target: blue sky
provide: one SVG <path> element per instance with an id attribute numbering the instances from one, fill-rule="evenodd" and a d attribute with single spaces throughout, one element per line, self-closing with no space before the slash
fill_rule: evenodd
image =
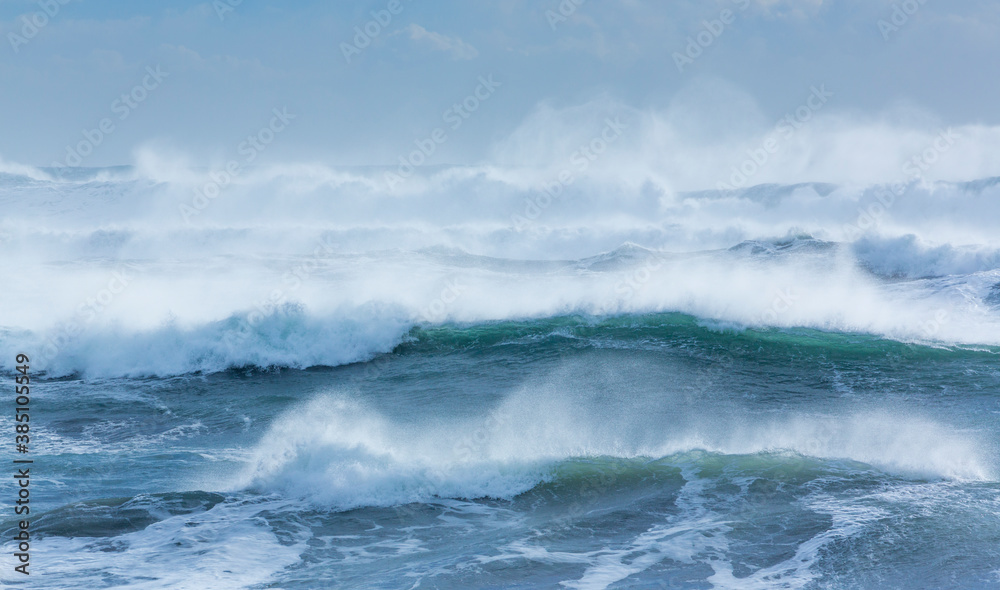
<path id="1" fill-rule="evenodd" d="M 512 133 L 542 105 L 568 106 L 608 98 L 641 109 L 662 109 L 683 99 L 698 104 L 702 117 L 727 124 L 749 110 L 768 122 L 801 104 L 811 86 L 822 84 L 837 92 L 830 109 L 855 116 L 926 117 L 948 124 L 1000 125 L 1000 2 L 981 0 L 911 0 L 907 3 L 873 0 L 737 0 L 660 2 L 628 0 L 466 2 L 417 0 L 346 2 L 273 2 L 254 0 L 139 2 L 83 0 L 0 0 L 0 158 L 40 166 L 66 158 L 66 150 L 107 118 L 115 125 L 85 161 L 90 166 L 129 164 L 138 146 L 152 145 L 183 152 L 196 159 L 234 152 L 246 136 L 268 125 L 274 108 L 285 108 L 296 117 L 270 149 L 276 158 L 320 160 L 332 164 L 386 164 L 415 140 L 441 124 L 444 111 L 474 93 L 482 75 L 501 84 L 437 153 L 438 163 L 470 163 L 489 158 L 494 143 Z M 356 28 L 378 33 L 347 61 L 343 44 L 355 45 Z M 679 69 L 676 54 L 698 54 Z M 700 33 L 705 47 L 685 50 Z M 122 94 L 133 94 L 132 106 L 123 107 Z M 166 76 L 146 78 L 156 68 Z M 386 24 L 371 24 L 378 15 Z"/>

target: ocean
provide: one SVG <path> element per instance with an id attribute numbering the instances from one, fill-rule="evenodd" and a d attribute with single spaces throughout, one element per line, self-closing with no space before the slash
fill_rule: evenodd
<path id="1" fill-rule="evenodd" d="M 20 487 L 12 473 L 1 478 L 3 585 L 14 588 L 270 588 L 875 589 L 1000 588 L 1000 248 L 995 240 L 1000 178 L 955 184 L 914 179 L 897 186 L 806 183 L 667 194 L 641 188 L 595 199 L 592 186 L 575 186 L 551 197 L 495 168 L 429 167 L 392 195 L 375 190 L 385 170 L 300 166 L 253 169 L 211 199 L 196 200 L 207 176 L 150 167 L 0 173 L 0 271 L 0 378 L 7 384 L 0 424 L 7 461 L 30 458 L 30 577 L 15 573 L 19 519 L 11 509 Z M 30 376 L 30 447 L 15 453 L 15 379 Z"/>

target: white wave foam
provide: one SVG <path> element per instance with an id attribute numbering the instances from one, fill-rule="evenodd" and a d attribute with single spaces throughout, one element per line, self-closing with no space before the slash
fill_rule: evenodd
<path id="1" fill-rule="evenodd" d="M 721 532 L 729 528 L 714 518 L 686 519 L 677 524 L 655 526 L 634 539 L 631 544 L 622 548 L 606 548 L 587 552 L 551 551 L 536 544 L 519 541 L 500 548 L 501 554 L 476 558 L 478 563 L 527 560 L 547 564 L 579 564 L 587 566 L 580 579 L 560 581 L 560 586 L 580 590 L 602 590 L 617 582 L 639 573 L 667 559 L 685 563 L 693 563 L 695 556 L 710 551 L 721 552 L 726 544 Z"/>
<path id="2" fill-rule="evenodd" d="M 33 367 L 54 376 L 78 374 L 85 378 L 129 376 L 169 376 L 200 371 L 210 373 L 237 367 L 291 367 L 332 366 L 368 360 L 378 354 L 387 352 L 400 343 L 411 323 L 405 319 L 368 306 L 323 318 L 312 318 L 295 305 L 284 305 L 266 314 L 244 313 L 223 320 L 189 328 L 172 325 L 149 331 L 133 331 L 110 325 L 88 330 L 77 324 L 62 325 L 49 333 L 37 334 L 32 333 L 0 334 L 0 349 L 12 360 L 18 352 L 27 351 L 34 360 Z"/>
<path id="3" fill-rule="evenodd" d="M 131 262 L 126 265 L 92 262 L 29 267 L 0 296 L 0 363 L 9 368 L 14 352 L 28 352 L 38 357 L 39 367 L 60 375 L 77 372 L 88 376 L 169 375 L 247 365 L 301 367 L 352 363 L 392 349 L 414 323 L 472 323 L 578 314 L 599 316 L 625 313 L 682 312 L 718 325 L 791 328 L 804 327 L 830 331 L 867 333 L 914 343 L 1000 345 L 1000 314 L 990 305 L 1000 269 L 936 280 L 893 282 L 871 275 L 852 250 L 808 239 L 784 243 L 691 254 L 667 254 L 634 246 L 577 261 L 539 262 L 476 256 L 454 249 L 352 253 L 316 246 L 318 253 L 279 257 L 251 253 L 164 263 Z M 910 240 L 858 246 L 870 262 L 889 252 L 903 252 L 918 275 L 930 269 L 970 270 L 988 267 L 989 258 L 945 251 L 922 263 L 923 249 Z M 99 249 L 115 249 L 122 238 L 108 234 Z"/>
<path id="4" fill-rule="evenodd" d="M 111 583 L 141 590 L 188 588 L 206 585 L 218 590 L 246 588 L 268 584 L 287 567 L 298 562 L 307 545 L 308 532 L 299 533 L 292 543 L 282 542 L 258 515 L 264 511 L 288 507 L 265 504 L 241 503 L 222 503 L 203 513 L 173 516 L 152 524 L 142 530 L 105 539 L 100 538 L 49 536 L 31 542 L 32 558 L 45 566 L 34 569 L 31 576 L 39 584 L 24 586 L 52 590 L 103 586 Z M 10 574 L 5 571 L 2 580 L 15 583 Z"/>
<path id="5" fill-rule="evenodd" d="M 393 420 L 350 398 L 323 396 L 279 418 L 259 444 L 246 473 L 233 485 L 309 499 L 341 509 L 370 505 L 387 506 L 444 498 L 512 498 L 551 478 L 556 464 L 578 457 L 668 457 L 695 450 L 734 455 L 789 452 L 831 460 L 856 461 L 901 474 L 969 480 L 990 480 L 997 475 L 982 451 L 987 447 L 974 436 L 959 434 L 929 420 L 886 413 L 817 417 L 796 415 L 756 421 L 753 426 L 743 423 L 745 416 L 712 410 L 664 423 L 651 408 L 625 400 L 592 404 L 578 396 L 531 387 L 510 396 L 483 421 L 428 419 L 406 422 Z"/>
<path id="6" fill-rule="evenodd" d="M 985 246 L 944 244 L 940 245 L 925 244 L 913 234 L 892 238 L 865 238 L 853 244 L 853 249 L 859 260 L 873 270 L 881 274 L 916 278 L 949 275 L 966 275 L 1000 269 L 1000 250 Z"/>
<path id="7" fill-rule="evenodd" d="M 726 534 L 732 529 L 722 515 L 708 509 L 703 501 L 707 481 L 697 476 L 696 471 L 686 466 L 681 469 L 686 482 L 675 500 L 675 506 L 681 511 L 665 524 L 654 526 L 636 537 L 628 547 L 616 549 L 608 548 L 583 554 L 567 554 L 573 557 L 582 558 L 589 565 L 578 580 L 561 581 L 561 586 L 583 590 L 599 590 L 646 570 L 667 559 L 680 563 L 691 564 L 707 559 L 712 564 L 727 551 L 729 543 Z M 542 561 L 548 561 L 553 554 L 542 549 Z M 557 554 L 563 561 L 568 561 L 565 554 Z"/>
<path id="8" fill-rule="evenodd" d="M 35 167 L 7 161 L 0 157 L 0 174 L 19 176 L 38 181 L 52 181 L 51 176 Z"/>
<path id="9" fill-rule="evenodd" d="M 359 404 L 348 400 L 323 397 L 294 410 L 276 422 L 258 446 L 253 463 L 237 486 L 302 496 L 342 509 L 364 506 L 389 506 L 429 500 L 436 497 L 456 498 L 511 497 L 532 488 L 545 478 L 545 465 L 530 458 L 489 459 L 463 454 L 463 449 L 441 430 L 426 431 L 389 421 Z"/>
<path id="10" fill-rule="evenodd" d="M 836 417 L 799 417 L 757 424 L 753 427 L 732 425 L 727 436 L 706 436 L 699 434 L 680 445 L 680 450 L 692 445 L 719 452 L 733 454 L 791 451 L 803 455 L 829 459 L 842 459 L 866 463 L 888 471 L 910 475 L 949 478 L 964 480 L 989 481 L 998 477 L 983 451 L 988 447 L 977 436 L 961 434 L 925 418 L 901 416 L 882 410 Z M 666 445 L 664 451 L 678 448 L 675 443 Z"/>

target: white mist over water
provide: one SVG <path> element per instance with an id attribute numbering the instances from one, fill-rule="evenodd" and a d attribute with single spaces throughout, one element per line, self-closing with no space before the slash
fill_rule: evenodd
<path id="1" fill-rule="evenodd" d="M 247 365 L 304 367 L 356 362 L 393 349 L 413 325 L 549 317 L 569 314 L 604 315 L 677 311 L 734 327 L 805 327 L 831 331 L 869 333 L 908 342 L 1000 345 L 1000 318 L 987 303 L 1000 272 L 990 269 L 969 275 L 887 283 L 860 266 L 851 251 L 806 241 L 798 252 L 768 253 L 768 244 L 747 246 L 762 252 L 726 251 L 673 257 L 631 246 L 607 256 L 573 262 L 539 263 L 476 257 L 453 251 L 397 252 L 334 256 L 314 263 L 301 256 L 280 261 L 259 257 L 235 257 L 203 263 L 138 263 L 123 269 L 104 263 L 101 272 L 79 263 L 65 265 L 58 290 L 47 273 L 27 274 L 34 279 L 1 295 L 7 305 L 32 302 L 19 325 L 0 336 L 2 348 L 34 348 L 40 367 L 58 374 L 80 372 L 87 376 L 169 375 Z"/>
<path id="2" fill-rule="evenodd" d="M 1000 215 L 1000 164 L 992 155 L 1000 145 L 1000 128 L 969 125 L 944 128 L 926 114 L 900 110 L 863 120 L 823 107 L 784 133 L 760 117 L 752 103 L 731 88 L 714 89 L 733 99 L 732 129 L 704 115 L 705 91 L 694 89 L 663 110 L 640 110 L 606 98 L 575 106 L 540 105 L 511 135 L 497 142 L 491 161 L 469 166 L 425 166 L 391 190 L 384 179 L 395 167 L 337 168 L 320 162 L 273 163 L 232 175 L 193 167 L 185 154 L 147 147 L 137 151 L 135 168 L 52 172 L 4 162 L 0 179 L 2 271 L 18 275 L 0 295 L 0 319 L 0 351 L 27 344 L 43 357 L 40 366 L 57 374 L 162 375 L 251 364 L 301 367 L 363 360 L 392 348 L 412 324 L 675 311 L 736 327 L 805 327 L 943 344 L 1000 344 L 1000 245 L 995 228 Z M 735 165 L 739 169 L 765 143 L 772 149 L 741 188 L 715 190 Z"/>

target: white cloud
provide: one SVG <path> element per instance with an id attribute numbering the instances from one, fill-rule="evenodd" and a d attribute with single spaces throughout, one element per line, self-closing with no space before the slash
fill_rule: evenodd
<path id="1" fill-rule="evenodd" d="M 772 16 L 803 18 L 813 16 L 823 7 L 824 0 L 756 0 L 756 3 L 763 12 Z"/>
<path id="2" fill-rule="evenodd" d="M 457 37 L 453 38 L 443 35 L 439 33 L 430 31 L 416 24 L 411 24 L 408 28 L 412 40 L 429 44 L 433 49 L 447 52 L 451 54 L 453 59 L 460 60 L 471 60 L 478 56 L 479 52 L 476 48 L 466 43 Z"/>

